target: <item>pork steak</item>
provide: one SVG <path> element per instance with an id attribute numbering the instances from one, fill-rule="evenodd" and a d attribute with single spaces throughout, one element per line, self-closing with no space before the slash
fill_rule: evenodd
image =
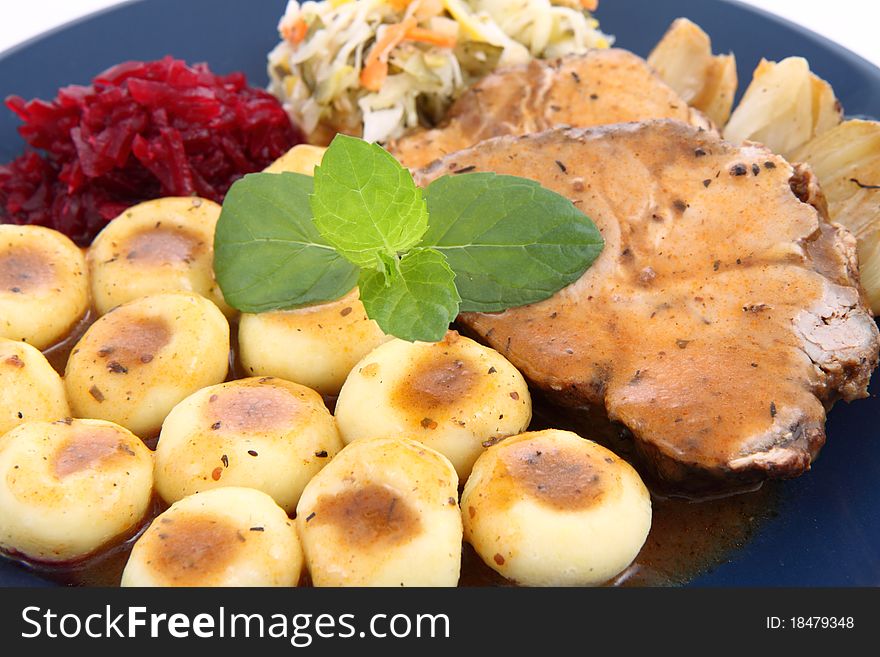
<path id="1" fill-rule="evenodd" d="M 411 168 L 422 167 L 445 155 L 471 146 L 486 139 L 506 135 L 522 135 L 561 126 L 582 127 L 659 118 L 678 119 L 709 128 L 709 123 L 700 113 L 693 109 L 656 75 L 645 60 L 625 49 L 592 50 L 554 60 L 531 60 L 528 64 L 501 69 L 485 77 L 465 92 L 450 109 L 444 124 L 435 129 L 418 129 L 389 145 L 388 150 L 400 161 Z"/>
<path id="2" fill-rule="evenodd" d="M 796 476 L 807 470 L 823 444 L 826 411 L 835 400 L 863 398 L 878 357 L 878 329 L 861 296 L 852 236 L 795 194 L 817 197 L 811 181 L 782 158 L 757 145 L 733 146 L 712 133 L 677 121 L 662 120 L 585 129 L 558 129 L 522 137 L 500 137 L 447 157 L 415 175 L 422 186 L 446 172 L 466 168 L 528 177 L 567 197 L 596 223 L 607 242 L 602 254 L 582 278 L 546 301 L 493 314 L 469 313 L 460 316 L 462 327 L 506 356 L 554 403 L 588 413 L 602 412 L 632 439 L 636 459 L 666 488 L 690 493 L 744 488 L 765 479 Z"/>

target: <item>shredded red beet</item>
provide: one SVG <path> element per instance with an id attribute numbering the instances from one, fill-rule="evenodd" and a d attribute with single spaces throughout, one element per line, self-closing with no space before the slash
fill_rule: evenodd
<path id="1" fill-rule="evenodd" d="M 90 86 L 71 86 L 60 89 L 53 102 L 9 96 L 5 104 L 25 122 L 18 131 L 30 146 L 43 152 L 29 151 L 7 165 L 0 165 L 0 222 L 49 226 L 62 232 L 81 245 L 88 245 L 103 226 L 126 208 L 141 201 L 166 196 L 196 195 L 221 202 L 230 185 L 244 174 L 260 170 L 303 139 L 275 98 L 266 92 L 248 86 L 244 74 L 214 75 L 204 63 L 188 66 L 185 62 L 168 57 L 154 62 L 124 62 L 97 76 Z"/>

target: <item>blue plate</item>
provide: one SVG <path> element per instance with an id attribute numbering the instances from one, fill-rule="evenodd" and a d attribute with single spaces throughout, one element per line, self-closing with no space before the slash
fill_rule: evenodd
<path id="1" fill-rule="evenodd" d="M 836 406 L 828 418 L 828 442 L 811 473 L 783 485 L 778 516 L 766 522 L 751 542 L 720 566 L 693 582 L 697 585 L 776 586 L 880 586 L 880 434 L 880 400 L 871 399 Z M 253 84 L 266 84 L 265 55 L 276 43 L 275 26 L 287 3 L 283 0 L 248 2 L 237 0 L 144 0 L 119 6 L 40 37 L 0 56 L 0 95 L 52 98 L 60 85 L 88 82 L 93 75 L 125 59 L 155 59 L 168 54 L 190 61 L 207 61 L 215 72 L 244 71 Z M 822 37 L 759 10 L 738 3 L 715 0 L 607 0 L 598 12 L 604 30 L 618 36 L 618 45 L 645 56 L 675 17 L 687 16 L 702 26 L 712 37 L 716 51 L 734 51 L 737 56 L 740 80 L 748 81 L 760 57 L 776 60 L 792 55 L 806 56 L 815 72 L 832 83 L 848 114 L 880 117 L 880 69 Z M 10 112 L 0 110 L 0 161 L 9 161 L 25 146 L 15 131 L 18 121 Z M 45 581 L 0 559 L 0 586 L 46 585 Z"/>

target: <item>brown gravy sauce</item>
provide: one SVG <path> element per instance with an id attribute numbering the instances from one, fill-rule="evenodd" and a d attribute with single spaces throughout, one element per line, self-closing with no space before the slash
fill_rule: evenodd
<path id="1" fill-rule="evenodd" d="M 180 228 L 162 228 L 149 228 L 132 236 L 125 246 L 127 250 L 125 257 L 129 260 L 145 261 L 151 264 L 160 264 L 180 262 L 188 263 L 194 259 L 201 245 L 199 238 Z"/>
<path id="2" fill-rule="evenodd" d="M 47 287 L 55 277 L 54 268 L 47 254 L 28 247 L 18 247 L 17 249 L 0 252 L 0 290 L 16 292 L 29 292 Z"/>
<path id="3" fill-rule="evenodd" d="M 50 364 L 59 374 L 63 376 L 68 359 L 75 346 L 83 336 L 90 326 L 97 320 L 98 316 L 97 312 L 91 307 L 71 328 L 67 335 L 57 343 L 42 351 Z"/>
<path id="4" fill-rule="evenodd" d="M 156 571 L 162 574 L 163 582 L 171 585 L 194 586 L 223 572 L 242 551 L 245 539 L 234 523 L 212 514 L 203 515 L 184 513 L 175 515 L 170 513 L 158 520 L 158 527 L 144 535 L 139 550 L 143 550 L 148 562 L 156 562 Z"/>
<path id="5" fill-rule="evenodd" d="M 257 385 L 245 388 L 227 389 L 211 395 L 202 410 L 208 424 L 223 432 L 257 431 L 268 432 L 275 430 L 283 430 L 291 424 L 303 410 L 300 400 L 286 390 L 264 385 Z"/>
<path id="6" fill-rule="evenodd" d="M 108 427 L 85 427 L 75 429 L 72 436 L 56 450 L 53 460 L 53 471 L 56 477 L 60 479 L 83 470 L 87 470 L 100 464 L 111 464 L 114 459 L 134 457 L 135 453 L 125 442 L 126 436 L 114 428 Z"/>
<path id="7" fill-rule="evenodd" d="M 168 507 L 163 501 L 154 495 L 146 516 L 142 521 L 114 541 L 107 544 L 88 556 L 74 561 L 54 562 L 44 562 L 32 560 L 22 555 L 5 552 L 0 552 L 3 556 L 15 562 L 23 568 L 36 574 L 43 578 L 65 586 L 118 586 L 130 553 L 134 544 L 147 528 L 152 520 Z"/>
<path id="8" fill-rule="evenodd" d="M 410 374 L 401 381 L 391 394 L 392 403 L 403 410 L 414 410 L 418 413 L 428 413 L 449 407 L 454 404 L 463 396 L 472 392 L 478 380 L 476 373 L 469 363 L 460 358 L 444 353 L 438 354 L 432 351 L 425 354 Z"/>
<path id="9" fill-rule="evenodd" d="M 668 586 L 683 585 L 729 560 L 740 549 L 745 546 L 764 521 L 777 513 L 779 484 L 771 482 L 755 491 L 709 500 L 694 500 L 667 498 L 654 493 L 652 527 L 646 542 L 636 559 L 626 570 L 606 584 L 610 586 Z M 35 562 L 16 554 L 4 554 L 8 558 L 44 578 L 68 586 L 117 586 L 133 545 L 153 519 L 168 506 L 156 498 L 143 522 L 120 539 L 77 561 L 58 563 Z M 582 418 L 578 420 L 551 406 L 535 394 L 533 422 L 529 430 L 538 430 L 551 427 L 571 430 L 619 449 L 614 436 L 610 436 L 608 427 Z M 499 575 L 485 564 L 470 546 L 465 543 L 463 547 L 460 586 L 512 586 L 516 584 Z M 97 316 L 90 310 L 75 326 L 66 338 L 44 352 L 55 369 L 63 374 L 67 358 L 76 343 Z M 232 346 L 228 380 L 247 377 L 238 359 L 237 326 L 233 323 L 231 327 Z M 158 436 L 143 441 L 154 450 Z M 310 585 L 310 578 L 304 573 L 300 585 Z M 332 412 L 335 398 L 324 398 Z"/>
<path id="10" fill-rule="evenodd" d="M 510 449 L 500 449 L 498 463 L 493 474 L 495 490 L 502 494 L 495 498 L 510 504 L 513 496 L 503 495 L 507 490 L 516 494 L 523 490 L 530 496 L 548 507 L 562 511 L 585 509 L 599 502 L 603 498 L 602 466 L 592 458 L 574 450 L 551 447 L 538 443 L 537 450 L 533 445 L 518 443 Z"/>
<path id="11" fill-rule="evenodd" d="M 406 542 L 421 531 L 419 514 L 393 490 L 380 484 L 369 484 L 352 490 L 345 490 L 334 495 L 321 495 L 314 506 L 312 523 L 332 526 L 352 549 L 356 550 L 361 547 L 374 549 L 378 546 L 388 546 Z"/>
<path id="12" fill-rule="evenodd" d="M 745 546 L 764 520 L 774 515 L 777 497 L 777 487 L 769 483 L 757 491 L 714 500 L 695 502 L 685 500 L 652 498 L 653 512 L 652 525 L 647 541 L 633 563 L 623 572 L 606 585 L 610 586 L 674 586 L 683 585 L 729 560 L 737 550 Z M 464 544 L 460 586 L 510 586 L 514 585 L 487 566 L 470 546 Z"/>

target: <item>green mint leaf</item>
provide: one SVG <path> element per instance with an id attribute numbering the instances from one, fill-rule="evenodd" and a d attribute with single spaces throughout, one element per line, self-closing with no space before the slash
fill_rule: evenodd
<path id="1" fill-rule="evenodd" d="M 315 224 L 321 235 L 345 257 L 358 266 L 370 268 L 380 268 L 379 255 L 394 257 L 418 244 L 427 229 L 428 214 L 422 191 L 414 184 L 411 174 L 386 151 L 380 147 L 352 137 L 337 135 L 324 155 L 321 165 L 315 169 L 314 194 L 310 197 Z"/>
<path id="2" fill-rule="evenodd" d="M 313 188 L 313 178 L 299 174 L 249 174 L 233 184 L 226 196 L 216 230 L 214 264 L 216 277 L 227 303 L 241 311 L 253 313 L 320 303 L 341 297 L 357 284 L 358 270 L 323 239 L 314 226 L 309 205 L 309 197 Z"/>
<path id="3" fill-rule="evenodd" d="M 527 179 L 490 173 L 472 173 L 440 177 L 427 187 L 426 196 L 430 217 L 430 225 L 421 245 L 443 252 L 456 276 L 456 286 L 462 298 L 461 311 L 494 312 L 543 300 L 578 279 L 602 251 L 604 242 L 596 226 L 567 199 Z"/>
<path id="4" fill-rule="evenodd" d="M 442 253 L 432 249 L 416 249 L 402 257 L 396 267 L 386 273 L 363 269 L 359 284 L 360 296 L 368 315 L 387 333 L 408 341 L 436 342 L 443 339 L 450 323 L 458 314 L 460 298 L 455 285 L 455 276 Z"/>

